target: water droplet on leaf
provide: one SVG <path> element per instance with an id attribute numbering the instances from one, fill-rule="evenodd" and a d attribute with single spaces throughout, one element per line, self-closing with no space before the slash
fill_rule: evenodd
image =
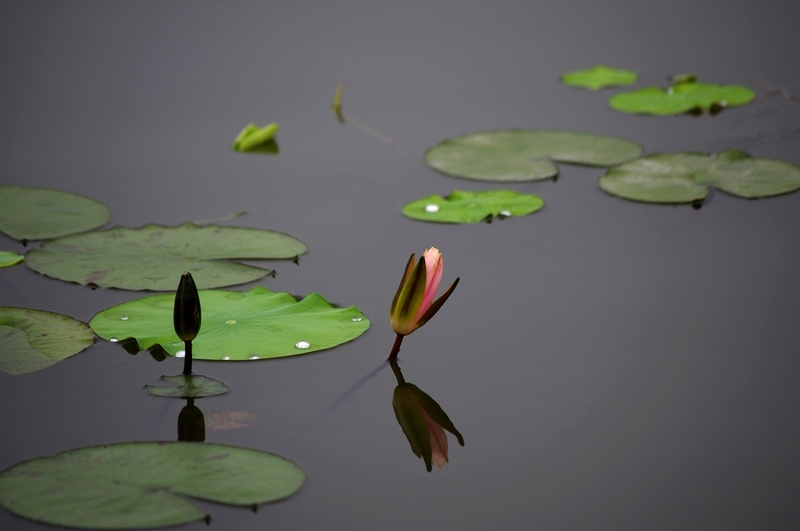
<path id="1" fill-rule="evenodd" d="M 425 206 L 425 211 L 430 213 L 434 213 L 439 211 L 439 206 L 435 204 L 429 204 Z"/>
<path id="2" fill-rule="evenodd" d="M 237 323 L 236 320 L 229 320 L 224 322 L 226 323 L 224 324 L 229 325 L 235 325 Z"/>
<path id="3" fill-rule="evenodd" d="M 126 321 L 130 318 L 127 316 L 121 316 L 120 319 L 124 321 Z"/>
<path id="4" fill-rule="evenodd" d="M 362 318 L 360 317 L 353 317 L 352 320 L 354 322 L 358 322 L 362 321 Z"/>
<path id="5" fill-rule="evenodd" d="M 222 360 L 230 360 L 230 357 L 226 355 L 227 356 L 223 356 L 219 359 Z"/>
<path id="6" fill-rule="evenodd" d="M 178 358 L 184 358 L 185 356 L 185 351 L 183 350 L 179 350 L 181 351 L 177 351 L 175 355 Z"/>
<path id="7" fill-rule="evenodd" d="M 257 360 L 261 358 L 259 355 L 255 354 L 248 356 L 249 361 L 250 360 Z"/>
<path id="8" fill-rule="evenodd" d="M 295 344 L 296 348 L 301 349 L 306 349 L 310 347 L 310 343 L 306 341 L 300 341 Z"/>
<path id="9" fill-rule="evenodd" d="M 108 340 L 111 342 L 117 342 L 119 341 L 118 338 L 114 337 L 112 337 Z"/>

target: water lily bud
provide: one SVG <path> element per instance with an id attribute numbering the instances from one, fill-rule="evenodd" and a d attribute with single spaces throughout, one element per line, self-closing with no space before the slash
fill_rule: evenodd
<path id="1" fill-rule="evenodd" d="M 416 266 L 414 266 L 416 256 L 412 254 L 392 303 L 390 311 L 390 319 L 394 332 L 401 335 L 408 335 L 426 323 L 441 307 L 454 290 L 459 281 L 458 277 L 442 296 L 434 300 L 437 291 L 442 278 L 443 268 L 442 254 L 434 246 L 425 251 Z"/>
<path id="2" fill-rule="evenodd" d="M 183 341 L 191 341 L 198 335 L 201 325 L 201 311 L 199 295 L 191 273 L 187 272 L 182 275 L 181 280 L 176 293 L 173 318 L 175 331 L 178 337 Z"/>

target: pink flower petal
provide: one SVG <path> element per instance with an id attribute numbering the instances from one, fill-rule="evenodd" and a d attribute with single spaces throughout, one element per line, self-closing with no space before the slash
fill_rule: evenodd
<path id="1" fill-rule="evenodd" d="M 417 319 L 422 316 L 432 303 L 434 299 L 443 275 L 443 261 L 442 256 L 437 248 L 431 247 L 423 253 L 425 259 L 426 271 L 426 285 L 423 300 L 417 315 Z"/>

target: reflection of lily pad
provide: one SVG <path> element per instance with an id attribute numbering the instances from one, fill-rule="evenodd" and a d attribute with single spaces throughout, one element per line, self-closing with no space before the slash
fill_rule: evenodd
<path id="1" fill-rule="evenodd" d="M 17 253 L 6 251 L 0 251 L 0 268 L 4 268 L 9 267 L 16 265 L 20 263 L 24 260 L 24 256 Z"/>
<path id="2" fill-rule="evenodd" d="M 6 185 L 0 185 L 0 231 L 17 240 L 43 240 L 86 231 L 99 227 L 108 221 L 110 214 L 106 206 L 94 200 L 72 193 L 42 188 Z"/>
<path id="3" fill-rule="evenodd" d="M 559 172 L 552 161 L 594 166 L 611 166 L 639 157 L 642 152 L 641 147 L 629 141 L 609 136 L 577 132 L 536 130 L 506 130 L 485 132 L 450 138 L 428 149 L 425 156 L 427 163 L 433 168 L 447 175 L 480 181 L 511 182 L 533 181 L 556 177 Z"/>
<path id="4" fill-rule="evenodd" d="M 227 393 L 229 389 L 226 385 L 219 381 L 209 377 L 201 375 L 187 375 L 182 374 L 171 376 L 161 376 L 161 379 L 169 383 L 169 385 L 144 385 L 149 393 L 155 396 L 179 398 L 197 398 L 215 396 Z"/>
<path id="5" fill-rule="evenodd" d="M 474 191 L 454 190 L 448 197 L 433 195 L 406 204 L 402 210 L 403 214 L 410 218 L 424 221 L 454 223 L 474 223 L 496 217 L 502 218 L 507 217 L 528 215 L 538 210 L 544 205 L 544 201 L 538 196 L 507 190 Z"/>
<path id="6" fill-rule="evenodd" d="M 64 315 L 46 311 L 22 308 L 0 307 L 0 370 L 16 375 L 40 370 L 66 358 L 78 353 L 94 343 L 94 332 L 84 323 Z"/>
<path id="7" fill-rule="evenodd" d="M 191 272 L 198 287 L 211 288 L 251 282 L 269 274 L 269 270 L 229 261 L 233 259 L 290 259 L 307 251 L 305 244 L 291 236 L 267 230 L 209 225 L 201 227 L 187 223 L 176 227 L 149 225 L 136 229 L 121 227 L 62 238 L 45 244 L 28 252 L 26 263 L 29 267 L 45 275 L 77 283 L 133 290 L 174 290 L 182 274 L 187 271 Z"/>
<path id="8" fill-rule="evenodd" d="M 607 193 L 636 201 L 659 203 L 687 203 L 701 200 L 707 196 L 710 186 L 735 196 L 751 199 L 784 194 L 800 189 L 800 166 L 777 160 L 753 158 L 741 150 L 727 150 L 714 155 L 694 153 L 654 154 L 610 169 L 598 181 L 599 187 Z"/>
<path id="9" fill-rule="evenodd" d="M 178 525 L 207 518 L 206 513 L 190 502 L 187 497 L 231 505 L 248 506 L 275 501 L 291 496 L 302 486 L 305 477 L 301 469 L 286 459 L 266 452 L 224 445 L 177 442 L 136 442 L 75 449 L 21 463 L 0 473 L 0 504 L 19 516 L 48 524 L 79 528 L 106 529 L 154 528 Z"/>
<path id="10" fill-rule="evenodd" d="M 744 105 L 751 102 L 755 97 L 755 92 L 743 86 L 729 85 L 724 86 L 693 82 L 689 81 L 676 84 L 665 90 L 658 87 L 649 87 L 630 92 L 617 94 L 610 98 L 609 105 L 617 111 L 628 113 L 660 115 L 674 115 L 696 110 L 701 110 L 710 112 L 717 111 L 723 108 Z"/>
<path id="11" fill-rule="evenodd" d="M 594 90 L 610 87 L 624 86 L 635 83 L 637 79 L 637 75 L 634 71 L 618 69 L 602 65 L 599 65 L 588 69 L 570 72 L 562 76 L 561 80 L 566 85 Z"/>
<path id="12" fill-rule="evenodd" d="M 259 285 L 246 292 L 199 290 L 203 317 L 200 333 L 192 342 L 193 360 L 252 360 L 296 355 L 334 347 L 358 337 L 369 327 L 370 321 L 354 306 L 347 308 L 333 308 L 321 295 L 311 294 L 299 302 L 287 293 L 273 292 Z M 143 351 L 159 343 L 167 353 L 174 356 L 184 349 L 184 345 L 175 334 L 172 318 L 174 294 L 152 296 L 124 303 L 99 312 L 89 324 L 100 337 L 109 340 L 134 337 Z"/>

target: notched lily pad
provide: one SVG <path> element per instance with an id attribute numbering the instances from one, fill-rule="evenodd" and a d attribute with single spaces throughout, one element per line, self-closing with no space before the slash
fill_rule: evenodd
<path id="1" fill-rule="evenodd" d="M 24 256 L 17 253 L 6 251 L 0 251 L 0 268 L 4 268 L 11 267 L 20 263 L 24 260 Z"/>
<path id="2" fill-rule="evenodd" d="M 785 194 L 800 189 L 800 167 L 790 163 L 776 160 L 753 158 L 743 151 L 733 149 L 710 155 L 686 152 L 671 154 L 667 153 L 655 154 L 609 169 L 598 181 L 599 187 L 607 193 L 635 201 L 672 204 L 698 202 L 706 198 L 711 187 L 738 197 L 753 199 Z"/>
<path id="3" fill-rule="evenodd" d="M 21 517 L 48 524 L 85 529 L 145 529 L 173 526 L 208 518 L 207 514 L 191 502 L 191 498 L 238 506 L 251 506 L 287 498 L 297 492 L 304 483 L 305 475 L 297 465 L 279 456 L 261 451 L 219 444 L 183 442 L 135 442 L 80 448 L 20 463 L 0 473 L 0 505 Z"/>
<path id="4" fill-rule="evenodd" d="M 0 185 L 0 231 L 19 241 L 50 239 L 90 230 L 106 224 L 110 217 L 110 212 L 106 206 L 92 199 L 72 193 L 50 189 L 22 186 Z"/>
<path id="5" fill-rule="evenodd" d="M 704 111 L 715 114 L 725 108 L 746 105 L 755 99 L 755 93 L 746 87 L 735 85 L 717 85 L 695 82 L 694 77 L 685 77 L 683 81 L 677 83 L 667 89 L 663 89 L 659 87 L 649 87 L 629 92 L 614 95 L 609 100 L 609 105 L 614 109 L 621 112 L 636 114 L 647 114 L 663 116 L 680 114 L 689 112 L 694 113 L 700 113 Z"/>
<path id="6" fill-rule="evenodd" d="M 553 161 L 592 166 L 612 166 L 641 156 L 642 148 L 633 142 L 610 136 L 578 132 L 537 130 L 503 130 L 476 133 L 447 139 L 427 150 L 425 157 L 427 164 L 446 175 L 474 180 L 497 182 L 522 182 L 540 180 L 557 177 L 558 171 Z"/>
<path id="7" fill-rule="evenodd" d="M 602 65 L 598 65 L 588 69 L 575 71 L 563 75 L 561 81 L 566 85 L 593 90 L 598 90 L 604 88 L 631 85 L 637 81 L 637 75 L 634 71 L 618 69 Z"/>
<path id="8" fill-rule="evenodd" d="M 151 395 L 163 397 L 184 398 L 200 398 L 221 395 L 226 393 L 230 390 L 225 384 L 218 380 L 202 375 L 187 375 L 182 374 L 171 376 L 161 376 L 161 380 L 168 382 L 168 385 L 145 385 L 145 387 Z"/>
<path id="9" fill-rule="evenodd" d="M 202 227 L 189 223 L 175 227 L 149 225 L 136 229 L 121 227 L 61 238 L 47 243 L 29 252 L 25 263 L 30 268 L 44 275 L 84 285 L 91 284 L 106 288 L 163 291 L 174 290 L 176 281 L 185 272 L 191 272 L 198 287 L 211 288 L 246 283 L 263 277 L 272 271 L 231 261 L 243 259 L 291 259 L 306 252 L 307 248 L 303 242 L 286 234 L 260 229 L 207 225 Z"/>
<path id="10" fill-rule="evenodd" d="M 432 195 L 406 204 L 402 210 L 403 214 L 410 218 L 424 221 L 448 223 L 460 223 L 467 224 L 499 218 L 514 217 L 528 215 L 542 208 L 544 201 L 538 196 L 506 190 L 473 191 L 455 190 L 448 196 Z"/>
<path id="11" fill-rule="evenodd" d="M 200 290 L 199 294 L 203 313 L 202 325 L 198 335 L 192 342 L 193 360 L 242 361 L 289 356 L 331 348 L 360 336 L 369 326 L 370 322 L 354 305 L 347 308 L 334 308 L 319 294 L 310 294 L 299 302 L 288 293 L 274 292 L 258 285 L 247 292 Z M 174 294 L 163 294 L 130 301 L 101 311 L 90 320 L 90 325 L 99 336 L 107 340 L 116 339 L 135 338 L 141 351 L 158 344 L 170 355 L 175 356 L 185 348 L 175 333 L 172 318 Z"/>
<path id="12" fill-rule="evenodd" d="M 0 370 L 10 374 L 17 375 L 40 370 L 78 353 L 94 343 L 94 333 L 87 324 L 65 315 L 34 309 L 7 307 L 2 306 L 0 310 Z"/>

